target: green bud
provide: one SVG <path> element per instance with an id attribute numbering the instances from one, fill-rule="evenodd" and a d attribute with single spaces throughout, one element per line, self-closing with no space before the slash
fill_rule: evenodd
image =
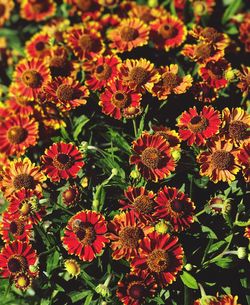
<path id="1" fill-rule="evenodd" d="M 148 0 L 148 6 L 152 8 L 157 7 L 159 5 L 158 0 Z"/>
<path id="2" fill-rule="evenodd" d="M 184 268 L 188 271 L 191 271 L 193 267 L 189 262 L 188 264 L 186 264 Z"/>
<path id="3" fill-rule="evenodd" d="M 114 176 L 118 174 L 118 170 L 115 168 L 113 168 L 111 174 L 112 172 L 113 177 Z"/>
<path id="4" fill-rule="evenodd" d="M 245 259 L 247 255 L 246 248 L 244 247 L 239 247 L 237 250 L 237 254 L 239 259 Z"/>
<path id="5" fill-rule="evenodd" d="M 106 285 L 102 284 L 99 284 L 95 289 L 95 291 L 103 297 L 109 297 L 111 294 L 109 289 Z"/>
<path id="6" fill-rule="evenodd" d="M 157 233 L 163 234 L 167 233 L 168 229 L 168 224 L 163 220 L 162 220 L 155 225 L 155 229 Z"/>
<path id="7" fill-rule="evenodd" d="M 140 177 L 140 173 L 136 170 L 132 170 L 130 174 L 130 177 L 134 179 L 138 179 Z"/>

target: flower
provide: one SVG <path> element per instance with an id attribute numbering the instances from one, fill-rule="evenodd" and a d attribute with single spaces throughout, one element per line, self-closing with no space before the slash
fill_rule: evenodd
<path id="1" fill-rule="evenodd" d="M 31 21 L 35 21 L 37 22 L 42 21 L 54 15 L 56 11 L 56 3 L 52 0 L 24 0 L 22 1 L 21 2 L 21 6 L 20 15 L 23 19 Z"/>
<path id="2" fill-rule="evenodd" d="M 143 238 L 139 244 L 139 255 L 133 259 L 131 263 L 132 271 L 146 270 L 154 276 L 160 286 L 165 286 L 171 283 L 176 280 L 176 276 L 178 272 L 182 269 L 183 263 L 183 250 L 181 246 L 178 242 L 178 238 L 175 236 L 171 236 L 168 234 L 159 234 L 156 232 L 152 232 L 147 236 Z"/>
<path id="3" fill-rule="evenodd" d="M 128 14 L 129 16 L 134 18 L 138 18 L 144 22 L 144 23 L 149 24 L 153 21 L 157 19 L 161 16 L 166 14 L 166 10 L 162 7 L 164 6 L 159 6 L 156 8 L 150 8 L 149 6 L 145 5 L 141 5 L 135 2 L 133 3 L 132 1 L 132 7 L 128 10 Z"/>
<path id="4" fill-rule="evenodd" d="M 145 45 L 148 43 L 149 32 L 149 28 L 144 22 L 137 18 L 130 18 L 128 19 L 123 19 L 117 27 L 108 31 L 107 36 L 110 41 L 111 39 L 110 48 L 118 52 L 130 51 L 134 48 Z"/>
<path id="5" fill-rule="evenodd" d="M 23 160 L 19 158 L 12 161 L 8 164 L 3 172 L 2 176 L 1 185 L 1 190 L 3 191 L 5 198 L 11 197 L 14 192 L 19 190 L 22 188 L 34 190 L 41 192 L 42 190 L 41 183 L 45 181 L 46 177 L 41 171 L 39 166 L 35 166 L 35 164 L 31 162 L 30 158 L 25 157 Z"/>
<path id="6" fill-rule="evenodd" d="M 223 130 L 233 141 L 235 146 L 239 146 L 239 144 L 248 142 L 249 141 L 250 133 L 250 114 L 248 114 L 245 110 L 240 107 L 230 109 L 227 107 L 222 110 L 222 126 Z"/>
<path id="7" fill-rule="evenodd" d="M 188 196 L 174 187 L 168 187 L 164 186 L 161 190 L 158 191 L 157 196 L 155 200 L 156 204 L 155 211 L 154 215 L 156 219 L 160 218 L 169 221 L 173 227 L 173 231 L 182 231 L 190 227 L 190 225 L 194 220 L 193 216 L 195 207 L 194 204 Z"/>
<path id="8" fill-rule="evenodd" d="M 108 235 L 107 235 L 111 242 L 110 246 L 113 251 L 112 256 L 113 260 L 118 260 L 122 258 L 129 260 L 136 256 L 138 253 L 138 249 L 139 241 L 146 235 L 154 230 L 154 228 L 141 222 L 136 216 L 134 210 L 132 210 L 127 212 L 123 212 L 115 216 L 113 220 L 109 223 L 108 227 L 109 231 Z"/>
<path id="9" fill-rule="evenodd" d="M 193 145 L 194 143 L 199 146 L 206 144 L 206 140 L 212 137 L 217 133 L 218 133 L 221 122 L 219 112 L 211 106 L 204 106 L 202 110 L 198 115 L 195 105 L 193 108 L 189 108 L 189 111 L 184 111 L 178 119 L 177 125 L 179 128 L 179 134 L 181 139 L 187 141 L 187 145 Z"/>
<path id="10" fill-rule="evenodd" d="M 143 270 L 138 271 L 140 272 L 135 273 L 131 272 L 125 276 L 122 280 L 118 282 L 118 286 L 116 294 L 120 301 L 125 305 L 141 305 L 145 303 L 145 299 L 149 297 L 153 297 L 156 291 L 157 285 L 152 275 Z"/>
<path id="11" fill-rule="evenodd" d="M 86 99 L 89 95 L 89 91 L 86 86 L 82 85 L 77 81 L 70 77 L 57 77 L 50 82 L 46 83 L 43 88 L 44 92 L 46 92 L 47 99 L 52 101 L 63 111 L 68 111 L 72 109 L 76 108 L 87 103 Z"/>
<path id="12" fill-rule="evenodd" d="M 243 96 L 247 96 L 250 91 L 250 67 L 242 66 L 242 72 L 240 71 L 237 72 L 237 75 L 239 79 L 237 86 L 241 91 L 243 94 Z"/>
<path id="13" fill-rule="evenodd" d="M 62 179 L 76 178 L 79 171 L 84 165 L 83 157 L 80 151 L 71 143 L 66 143 L 61 142 L 52 144 L 49 148 L 45 150 L 45 154 L 41 157 L 41 161 L 43 165 L 43 171 L 47 174 L 51 181 L 56 182 L 60 181 Z"/>
<path id="14" fill-rule="evenodd" d="M 26 291 L 30 286 L 31 288 L 32 282 L 32 277 L 26 272 L 18 272 L 14 277 L 14 281 L 13 279 L 16 288 L 22 290 L 22 291 Z"/>
<path id="15" fill-rule="evenodd" d="M 19 62 L 16 66 L 15 71 L 13 77 L 14 79 L 12 85 L 13 88 L 9 88 L 15 95 L 15 90 L 21 96 L 29 98 L 31 101 L 37 98 L 42 86 L 45 82 L 49 81 L 51 77 L 48 66 L 44 64 L 42 60 L 36 58 L 32 58 L 31 60 L 24 59 Z"/>
<path id="16" fill-rule="evenodd" d="M 38 123 L 32 118 L 16 115 L 17 116 L 12 116 L 6 120 L 0 123 L 0 152 L 4 153 L 8 155 L 21 155 L 25 153 L 26 149 L 31 146 L 35 146 L 37 142 L 38 136 Z"/>
<path id="17" fill-rule="evenodd" d="M 159 81 L 160 76 L 157 71 L 154 67 L 154 64 L 147 60 L 142 58 L 138 59 L 140 60 L 129 59 L 125 60 L 126 61 L 121 65 L 119 70 L 120 72 L 120 76 L 124 84 L 129 86 L 131 89 L 144 93 L 147 89 L 147 91 L 151 92 L 154 85 L 156 83 Z"/>
<path id="18" fill-rule="evenodd" d="M 208 151 L 201 152 L 197 157 L 197 162 L 201 163 L 200 168 L 200 176 L 207 176 L 215 183 L 219 182 L 217 181 L 229 182 L 229 183 L 235 179 L 235 176 L 240 169 L 236 160 L 235 155 L 238 151 L 234 150 L 232 141 L 227 139 L 219 138 L 212 141 L 208 144 Z"/>
<path id="19" fill-rule="evenodd" d="M 211 15 L 213 12 L 215 4 L 216 6 L 216 1 L 214 0 L 193 0 L 189 1 L 192 3 L 193 12 L 195 16 L 196 21 L 199 22 L 202 16 L 209 15 Z"/>
<path id="20" fill-rule="evenodd" d="M 29 266 L 35 264 L 37 260 L 37 256 L 35 251 L 30 244 L 25 243 L 27 242 L 14 241 L 13 242 L 7 243 L 5 245 L 2 249 L 0 253 L 0 273 L 1 271 L 3 277 L 6 278 L 11 275 L 15 275 L 19 273 L 19 272 L 23 272 L 28 271 Z"/>
<path id="21" fill-rule="evenodd" d="M 168 51 L 173 48 L 175 48 L 179 46 L 183 43 L 186 38 L 187 32 L 186 28 L 184 24 L 178 17 L 168 14 L 166 14 L 155 20 L 150 23 L 151 30 L 150 37 L 152 40 L 155 48 L 160 49 L 164 49 Z"/>
<path id="22" fill-rule="evenodd" d="M 15 6 L 14 1 L 10 0 L 0 0 L 0 27 L 2 27 L 7 20 L 9 20 L 11 13 Z"/>
<path id="23" fill-rule="evenodd" d="M 219 194 L 221 195 L 213 197 L 208 201 L 207 207 L 206 205 L 207 209 L 206 210 L 211 212 L 213 214 L 219 214 L 226 215 L 231 209 L 232 198 L 228 198 L 223 195 Z"/>
<path id="24" fill-rule="evenodd" d="M 169 144 L 172 150 L 173 149 L 180 149 L 180 144 L 181 140 L 178 133 L 174 130 L 171 130 L 170 128 L 160 125 L 152 125 L 152 129 L 153 129 L 155 135 L 159 135 L 165 138 L 166 140 Z"/>
<path id="25" fill-rule="evenodd" d="M 119 202 L 122 206 L 122 209 L 129 209 L 134 211 L 136 216 L 137 217 L 141 219 L 143 221 L 152 221 L 153 219 L 152 215 L 154 211 L 155 204 L 154 199 L 155 195 L 152 191 L 148 191 L 143 187 L 136 187 L 128 186 L 128 187 L 124 192 L 125 200 L 119 200 Z"/>
<path id="26" fill-rule="evenodd" d="M 157 97 L 160 100 L 164 100 L 168 98 L 168 97 L 171 93 L 178 94 L 182 94 L 186 92 L 192 85 L 192 79 L 191 75 L 187 75 L 181 78 L 178 74 L 178 65 L 174 64 L 169 65 L 171 66 L 162 67 L 158 69 L 159 72 L 161 76 L 160 81 L 155 84 L 152 90 L 152 95 Z"/>
<path id="27" fill-rule="evenodd" d="M 227 295 L 223 295 L 219 296 L 218 293 L 216 297 L 212 296 L 204 296 L 200 299 L 196 300 L 194 303 L 194 305 L 204 305 L 202 304 L 209 305 L 240 305 L 242 304 L 238 304 L 237 299 L 238 301 L 238 296 Z"/>
<path id="28" fill-rule="evenodd" d="M 130 164 L 135 164 L 140 173 L 148 180 L 152 180 L 156 182 L 160 179 L 160 180 L 165 178 L 171 174 L 171 171 L 174 171 L 175 167 L 175 163 L 171 155 L 170 147 L 167 141 L 162 136 L 158 135 L 151 135 L 145 131 L 141 137 L 136 140 L 132 142 L 133 150 L 133 154 L 130 158 Z"/>
<path id="29" fill-rule="evenodd" d="M 214 101 L 218 98 L 218 94 L 216 89 L 213 87 L 204 82 L 198 82 L 193 85 L 191 89 L 191 92 L 194 96 L 194 98 L 201 102 L 206 103 L 210 103 Z"/>
<path id="30" fill-rule="evenodd" d="M 94 211 L 86 210 L 78 212 L 75 216 L 71 217 L 64 231 L 64 236 L 62 237 L 62 241 L 64 246 L 67 250 L 69 254 L 73 254 L 78 256 L 81 260 L 86 261 L 92 261 L 96 256 L 101 253 L 105 245 L 108 241 L 108 238 L 104 235 L 107 231 L 107 227 L 106 222 L 104 218 L 101 214 Z"/>
<path id="31" fill-rule="evenodd" d="M 73 6 L 70 12 L 70 13 L 72 16 L 75 12 L 76 14 L 81 16 L 82 21 L 86 21 L 89 19 L 96 19 L 101 15 L 102 11 L 103 8 L 99 5 L 97 0 L 66 0 L 66 3 L 68 3 Z"/>
<path id="32" fill-rule="evenodd" d="M 68 259 L 64 261 L 65 270 L 69 273 L 70 276 L 75 277 L 77 278 L 81 271 L 80 266 L 76 260 L 72 259 Z"/>
<path id="33" fill-rule="evenodd" d="M 30 40 L 26 42 L 25 49 L 28 57 L 33 58 L 40 58 L 42 59 L 50 55 L 50 37 L 48 34 L 48 33 L 42 31 L 34 35 Z"/>
<path id="34" fill-rule="evenodd" d="M 6 103 L 8 107 L 14 114 L 18 114 L 21 116 L 28 116 L 34 113 L 34 101 L 22 96 L 20 96 L 14 95 L 16 96 L 11 96 L 6 102 Z"/>
<path id="35" fill-rule="evenodd" d="M 245 180 L 248 184 L 250 181 L 250 142 L 244 144 L 240 147 L 239 152 L 237 155 L 237 159 L 239 164 L 242 168 L 242 172 Z"/>
<path id="36" fill-rule="evenodd" d="M 106 56 L 100 56 L 96 58 L 95 59 L 91 64 L 90 73 L 86 73 L 86 83 L 89 88 L 93 90 L 97 90 L 101 89 L 105 86 L 113 79 L 118 75 L 118 68 L 121 62 L 121 59 L 117 56 L 113 55 L 110 55 Z"/>
<path id="37" fill-rule="evenodd" d="M 240 41 L 244 44 L 245 50 L 245 52 L 250 52 L 250 41 L 249 37 L 250 27 L 250 19 L 246 18 L 246 20 L 243 20 L 240 25 L 239 27 L 240 37 L 239 36 Z"/>
<path id="38" fill-rule="evenodd" d="M 137 108 L 140 106 L 141 94 L 136 92 L 128 87 L 129 86 L 123 84 L 120 80 L 116 79 L 107 85 L 104 92 L 100 96 L 100 100 L 99 104 L 102 108 L 102 112 L 115 118 L 120 120 L 123 116 L 125 111 L 125 116 L 127 110 L 132 107 Z"/>
<path id="39" fill-rule="evenodd" d="M 72 185 L 66 189 L 62 194 L 63 203 L 67 205 L 68 206 L 72 206 L 76 204 L 76 203 L 80 201 L 81 197 L 81 195 L 79 187 L 76 185 Z"/>

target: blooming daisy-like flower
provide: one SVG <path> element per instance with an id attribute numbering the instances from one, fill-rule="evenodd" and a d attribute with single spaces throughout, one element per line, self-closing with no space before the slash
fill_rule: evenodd
<path id="1" fill-rule="evenodd" d="M 246 19 L 242 21 L 239 27 L 240 37 L 239 36 L 240 41 L 244 44 L 245 50 L 245 51 L 249 53 L 250 51 L 250 39 L 249 35 L 250 29 L 250 18 L 246 18 Z"/>
<path id="2" fill-rule="evenodd" d="M 42 190 L 41 184 L 46 180 L 46 176 L 42 173 L 39 166 L 35 166 L 35 164 L 31 162 L 31 160 L 26 157 L 23 160 L 19 158 L 12 161 L 7 165 L 3 173 L 1 183 L 1 189 L 3 192 L 5 197 L 8 198 L 15 192 L 22 188 L 34 190 L 41 192 Z"/>
<path id="3" fill-rule="evenodd" d="M 16 96 L 16 95 L 14 96 L 9 98 L 6 102 L 6 103 L 13 113 L 18 114 L 22 116 L 26 116 L 30 115 L 34 113 L 34 109 L 33 104 L 34 106 L 34 101 L 33 101 L 28 98 L 21 96 Z"/>
<path id="4" fill-rule="evenodd" d="M 2 277 L 6 278 L 10 276 L 10 275 L 13 276 L 19 273 L 19 272 L 23 272 L 28 271 L 29 266 L 33 265 L 35 264 L 37 260 L 37 256 L 35 251 L 30 244 L 25 243 L 27 242 L 14 241 L 13 242 L 7 243 L 5 245 L 2 249 L 0 253 L 0 272 L 2 273 Z"/>
<path id="5" fill-rule="evenodd" d="M 26 272 L 18 272 L 14 277 L 13 281 L 16 288 L 20 290 L 25 291 L 29 288 L 31 287 L 32 283 L 32 277 Z"/>
<path id="6" fill-rule="evenodd" d="M 196 300 L 194 303 L 194 305 L 204 305 L 202 304 L 211 305 L 240 305 L 237 300 L 238 300 L 238 296 L 226 295 L 224 295 L 218 296 L 218 293 L 216 297 L 212 296 L 204 296 L 200 299 Z"/>
<path id="7" fill-rule="evenodd" d="M 158 69 L 159 72 L 161 76 L 160 81 L 155 84 L 152 90 L 152 95 L 157 97 L 160 100 L 164 100 L 168 98 L 168 97 L 171 93 L 178 94 L 182 94 L 186 92 L 192 85 L 192 79 L 191 75 L 187 75 L 183 77 L 179 76 L 178 73 L 178 65 L 174 64 L 169 65 L 171 66 L 162 67 Z"/>
<path id="8" fill-rule="evenodd" d="M 121 59 L 117 56 L 113 55 L 110 55 L 106 56 L 100 56 L 93 61 L 95 62 L 90 63 L 90 67 L 86 67 L 90 72 L 86 74 L 86 83 L 89 88 L 93 90 L 97 90 L 101 89 L 105 86 L 113 79 L 118 75 L 118 68 L 121 62 Z"/>
<path id="9" fill-rule="evenodd" d="M 154 47 L 158 49 L 164 49 L 169 52 L 169 49 L 175 48 L 179 46 L 183 43 L 186 38 L 187 32 L 186 28 L 183 22 L 175 16 L 168 14 L 167 14 L 163 16 L 150 23 L 151 31 L 151 32 L 150 36 L 154 44 Z"/>
<path id="10" fill-rule="evenodd" d="M 174 231 L 182 231 L 190 227 L 190 225 L 194 220 L 193 216 L 195 207 L 194 204 L 188 196 L 174 187 L 168 187 L 164 186 L 164 188 L 159 191 L 155 200 L 156 206 L 154 215 L 156 218 L 160 218 L 169 221 L 173 227 Z"/>
<path id="11" fill-rule="evenodd" d="M 27 42 L 25 48 L 27 55 L 31 58 L 35 58 L 37 57 L 42 59 L 43 58 L 50 55 L 50 36 L 47 34 L 49 33 L 41 32 L 36 34 L 28 41 Z"/>
<path id="12" fill-rule="evenodd" d="M 70 276 L 75 277 L 77 278 L 81 271 L 81 270 L 80 266 L 76 260 L 72 259 L 66 259 L 64 263 L 65 269 L 69 274 Z"/>
<path id="13" fill-rule="evenodd" d="M 164 286 L 170 284 L 176 280 L 176 276 L 178 272 L 182 269 L 183 263 L 183 250 L 181 246 L 178 242 L 178 238 L 175 236 L 171 236 L 168 234 L 159 234 L 154 231 L 147 236 L 143 238 L 139 244 L 139 255 L 132 260 L 131 265 L 133 271 L 146 270 L 153 275 L 156 279 L 160 286 Z"/>
<path id="14" fill-rule="evenodd" d="M 42 60 L 35 58 L 34 59 L 28 60 L 24 59 L 19 62 L 16 67 L 14 74 L 14 79 L 12 84 L 13 88 L 13 95 L 17 93 L 21 96 L 26 97 L 32 100 L 36 98 L 41 89 L 42 85 L 46 82 L 50 80 L 50 74 L 48 66 L 44 64 Z"/>
<path id="15" fill-rule="evenodd" d="M 199 73 L 204 81 L 209 85 L 217 89 L 224 88 L 228 83 L 228 82 L 225 76 L 225 73 L 231 68 L 229 62 L 223 58 L 220 59 L 216 61 L 209 61 L 205 63 L 207 64 L 200 65 L 199 69 Z"/>
<path id="16" fill-rule="evenodd" d="M 64 246 L 67 250 L 69 254 L 73 254 L 78 256 L 81 260 L 86 261 L 92 261 L 96 256 L 101 253 L 105 245 L 109 240 L 105 235 L 107 231 L 107 227 L 106 222 L 104 218 L 101 214 L 94 211 L 85 210 L 79 212 L 70 219 L 64 231 L 64 236 L 62 237 L 62 241 Z"/>
<path id="17" fill-rule="evenodd" d="M 108 39 L 112 41 L 110 48 L 118 52 L 130 51 L 134 48 L 145 45 L 147 44 L 149 35 L 149 28 L 144 22 L 137 18 L 131 18 L 127 19 L 123 19 L 118 26 L 114 29 L 109 30 L 107 34 Z"/>
<path id="18" fill-rule="evenodd" d="M 138 18 L 144 22 L 144 23 L 149 24 L 153 21 L 164 15 L 166 15 L 166 11 L 162 6 L 155 8 L 150 8 L 149 6 L 145 5 L 141 5 L 135 2 L 133 6 L 128 10 L 128 14 L 129 16 L 134 18 Z"/>
<path id="19" fill-rule="evenodd" d="M 250 142 L 243 144 L 240 148 L 239 152 L 237 156 L 238 163 L 242 166 L 242 172 L 246 182 L 250 183 Z"/>
<path id="20" fill-rule="evenodd" d="M 138 249 L 139 241 L 146 235 L 154 230 L 154 227 L 147 225 L 139 220 L 136 216 L 135 210 L 132 210 L 127 212 L 123 212 L 115 216 L 113 220 L 108 225 L 109 232 L 107 235 L 111 242 L 110 246 L 113 251 L 112 256 L 113 260 L 118 260 L 122 258 L 129 260 L 136 256 L 138 253 Z"/>
<path id="21" fill-rule="evenodd" d="M 49 82 L 44 85 L 43 89 L 46 94 L 47 99 L 52 101 L 63 111 L 68 111 L 72 109 L 76 108 L 81 105 L 83 105 L 87 103 L 86 99 L 89 95 L 89 91 L 85 86 L 81 84 L 76 80 L 70 77 L 65 78 L 61 77 L 58 77 Z"/>
<path id="22" fill-rule="evenodd" d="M 244 66 L 242 66 L 242 72 L 238 71 L 237 75 L 239 79 L 237 86 L 241 91 L 243 94 L 243 96 L 247 96 L 250 91 L 250 67 Z"/>
<path id="23" fill-rule="evenodd" d="M 157 135 L 151 135 L 145 131 L 141 137 L 134 141 L 133 142 L 133 154 L 130 158 L 130 164 L 135 164 L 140 172 L 146 179 L 155 181 L 156 183 L 160 178 L 160 180 L 165 178 L 171 174 L 171 171 L 174 171 L 176 165 L 171 155 L 170 147 L 168 143 L 164 137 Z"/>
<path id="24" fill-rule="evenodd" d="M 132 107 L 137 108 L 140 106 L 141 94 L 136 92 L 128 87 L 129 86 L 123 84 L 120 80 L 116 79 L 109 83 L 106 87 L 104 92 L 100 96 L 100 100 L 99 104 L 102 108 L 102 112 L 115 118 L 120 120 L 123 116 L 124 111 L 126 114 L 126 109 Z"/>
<path id="25" fill-rule="evenodd" d="M 2 238 L 4 242 L 9 242 L 12 240 L 16 240 L 29 242 L 28 241 L 32 232 L 32 223 L 27 222 L 25 218 L 21 217 L 16 218 L 16 215 L 14 215 L 8 212 L 4 212 L 2 216 L 2 220 L 0 224 L 0 235 L 2 235 Z"/>
<path id="26" fill-rule="evenodd" d="M 103 7 L 100 6 L 98 2 L 98 0 L 67 0 L 65 1 L 73 6 L 70 12 L 71 16 L 72 15 L 76 13 L 81 16 L 82 21 L 86 21 L 90 19 L 94 19 L 95 20 L 100 17 L 101 13 L 102 13 Z"/>
<path id="27" fill-rule="evenodd" d="M 66 189 L 62 194 L 62 197 L 63 203 L 67 205 L 68 206 L 72 206 L 76 204 L 76 203 L 80 201 L 81 197 L 81 195 L 79 187 L 76 185 L 72 185 Z"/>
<path id="28" fill-rule="evenodd" d="M 0 152 L 4 153 L 8 155 L 21 155 L 25 153 L 26 149 L 32 146 L 36 145 L 38 137 L 38 123 L 32 118 L 17 115 L 11 117 L 5 121 L 0 123 Z"/>
<path id="29" fill-rule="evenodd" d="M 214 101 L 218 98 L 218 94 L 216 89 L 213 87 L 204 82 L 198 82 L 193 85 L 191 89 L 191 93 L 193 94 L 194 98 L 201 102 L 206 103 L 210 103 Z"/>
<path id="30" fill-rule="evenodd" d="M 55 14 L 56 10 L 56 3 L 52 0 L 23 0 L 22 2 L 21 0 L 21 5 L 20 16 L 24 19 L 26 20 L 39 22 L 51 17 Z"/>
<path id="31" fill-rule="evenodd" d="M 158 82 L 160 78 L 160 76 L 157 70 L 155 69 L 154 64 L 147 60 L 142 58 L 138 59 L 140 60 L 128 59 L 120 66 L 120 76 L 124 84 L 128 85 L 130 88 L 143 93 L 147 90 L 147 91 L 151 92 L 154 85 L 154 84 Z"/>
<path id="32" fill-rule="evenodd" d="M 101 37 L 100 33 L 93 28 L 85 27 L 78 25 L 77 25 L 68 29 L 65 35 L 65 40 L 72 50 L 75 55 L 81 60 L 83 60 L 92 59 L 98 55 L 102 54 L 105 50 L 104 44 Z"/>
<path id="33" fill-rule="evenodd" d="M 49 148 L 45 150 L 45 154 L 41 157 L 41 161 L 43 165 L 43 169 L 52 182 L 57 182 L 63 179 L 76 178 L 79 171 L 84 165 L 83 157 L 81 153 L 74 144 L 60 142 L 52 144 Z"/>
<path id="34" fill-rule="evenodd" d="M 200 176 L 208 176 L 215 184 L 219 181 L 228 182 L 235 180 L 235 176 L 240 169 L 237 161 L 235 156 L 238 151 L 234 150 L 232 141 L 228 139 L 219 139 L 212 141 L 208 144 L 208 151 L 201 152 L 197 157 L 197 162 L 201 164 L 200 167 Z"/>
<path id="35" fill-rule="evenodd" d="M 152 221 L 153 219 L 152 215 L 154 211 L 155 204 L 154 199 L 155 195 L 152 191 L 148 191 L 143 187 L 135 187 L 129 186 L 125 191 L 124 189 L 125 200 L 121 200 L 118 202 L 122 205 L 122 209 L 126 209 L 133 210 L 135 213 L 136 217 L 140 218 L 143 221 Z"/>
<path id="36" fill-rule="evenodd" d="M 243 109 L 239 107 L 230 109 L 227 107 L 222 110 L 222 126 L 223 130 L 233 141 L 236 146 L 237 146 L 242 143 L 248 142 L 250 137 L 250 114 L 249 114 Z"/>
<path id="37" fill-rule="evenodd" d="M 0 0 L 0 27 L 2 27 L 6 21 L 10 18 L 10 16 L 15 4 L 14 5 L 14 1 L 10 0 Z"/>
<path id="38" fill-rule="evenodd" d="M 153 297 L 156 291 L 157 285 L 154 278 L 148 272 L 144 270 L 140 270 L 139 272 L 135 273 L 132 272 L 126 275 L 122 280 L 118 282 L 118 286 L 116 294 L 120 301 L 125 305 L 140 305 L 144 304 L 147 297 Z"/>
<path id="39" fill-rule="evenodd" d="M 39 201 L 42 197 L 41 193 L 38 192 L 34 190 L 22 188 L 14 193 L 10 199 L 10 203 L 8 207 L 8 212 L 13 215 L 16 219 L 20 218 L 30 223 L 32 223 L 36 224 L 42 220 L 42 218 L 46 213 L 45 206 L 40 205 Z"/>
<path id="40" fill-rule="evenodd" d="M 193 145 L 194 143 L 199 146 L 206 144 L 206 140 L 214 136 L 218 132 L 221 123 L 220 116 L 219 112 L 211 106 L 204 106 L 202 110 L 198 115 L 195 105 L 193 108 L 189 108 L 189 111 L 184 111 L 178 119 L 177 125 L 179 128 L 179 134 L 182 140 L 186 140 L 188 145 Z"/>

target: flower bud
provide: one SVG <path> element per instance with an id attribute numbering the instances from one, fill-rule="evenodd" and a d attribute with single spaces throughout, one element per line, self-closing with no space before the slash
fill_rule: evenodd
<path id="1" fill-rule="evenodd" d="M 162 220 L 155 225 L 155 229 L 157 233 L 163 234 L 167 233 L 168 229 L 168 224 L 163 220 Z"/>
<path id="2" fill-rule="evenodd" d="M 244 247 L 239 247 L 237 250 L 237 254 L 239 259 L 245 259 L 247 255 L 246 248 Z"/>
<path id="3" fill-rule="evenodd" d="M 109 289 L 106 285 L 102 284 L 99 284 L 95 289 L 95 291 L 103 297 L 109 297 L 111 294 Z"/>
<path id="4" fill-rule="evenodd" d="M 189 262 L 188 264 L 186 264 L 184 268 L 188 271 L 191 271 L 193 267 Z"/>

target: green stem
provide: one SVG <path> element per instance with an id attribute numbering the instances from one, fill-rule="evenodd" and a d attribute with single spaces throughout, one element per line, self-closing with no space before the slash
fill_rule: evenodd
<path id="1" fill-rule="evenodd" d="M 205 213 L 206 211 L 206 209 L 204 209 L 194 215 L 196 216 L 197 217 Z"/>
<path id="2" fill-rule="evenodd" d="M 135 138 L 137 138 L 137 134 L 138 134 L 136 123 L 135 119 L 131 120 L 133 121 L 133 126 Z"/>
<path id="3" fill-rule="evenodd" d="M 71 216 L 76 215 L 72 212 L 71 212 L 61 205 L 60 204 L 56 202 L 56 205 L 59 207 L 69 215 Z"/>
<path id="4" fill-rule="evenodd" d="M 39 254 L 39 257 L 52 253 L 56 248 L 55 246 L 50 249 Z"/>

